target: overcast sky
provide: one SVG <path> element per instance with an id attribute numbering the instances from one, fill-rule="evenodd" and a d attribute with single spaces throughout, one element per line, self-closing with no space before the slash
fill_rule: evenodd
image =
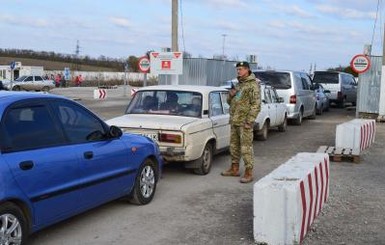
<path id="1" fill-rule="evenodd" d="M 224 52 L 229 59 L 244 60 L 250 54 L 256 55 L 260 66 L 278 69 L 309 70 L 310 64 L 316 64 L 318 70 L 342 65 L 347 66 L 354 55 L 362 52 L 365 44 L 373 43 L 373 55 L 382 55 L 382 39 L 384 24 L 383 12 L 385 5 L 380 1 L 380 9 L 375 23 L 378 0 L 179 0 L 179 50 L 188 52 L 194 57 L 211 58 Z M 5 0 L 0 0 L 0 47 L 4 49 L 29 49 L 37 51 L 52 51 L 56 53 L 75 54 L 77 40 L 79 40 L 80 54 L 96 58 L 102 55 L 113 58 L 123 58 L 131 55 L 141 56 L 149 50 L 160 51 L 162 47 L 171 47 L 171 0 Z"/>

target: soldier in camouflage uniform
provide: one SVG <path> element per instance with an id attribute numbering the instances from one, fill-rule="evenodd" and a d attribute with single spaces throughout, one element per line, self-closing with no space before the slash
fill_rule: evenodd
<path id="1" fill-rule="evenodd" d="M 253 164 L 254 160 L 253 145 L 253 127 L 256 118 L 261 109 L 260 90 L 259 81 L 251 71 L 248 62 L 240 62 L 236 64 L 239 83 L 230 89 L 229 93 L 228 102 L 230 106 L 230 118 L 231 132 L 230 143 L 231 167 L 227 170 L 221 173 L 224 176 L 240 176 L 239 169 L 239 163 L 241 158 L 243 159 L 245 167 L 245 174 L 240 180 L 241 183 L 250 183 L 253 179 Z"/>

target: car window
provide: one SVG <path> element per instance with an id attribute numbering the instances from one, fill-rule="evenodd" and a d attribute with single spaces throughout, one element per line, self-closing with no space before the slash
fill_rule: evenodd
<path id="1" fill-rule="evenodd" d="M 22 76 L 16 79 L 14 80 L 17 81 L 22 81 L 28 76 Z"/>
<path id="2" fill-rule="evenodd" d="M 210 116 L 216 116 L 224 114 L 222 107 L 222 105 L 221 96 L 219 92 L 211 92 L 209 96 L 209 112 Z"/>
<path id="3" fill-rule="evenodd" d="M 227 104 L 228 92 L 221 92 L 221 98 L 222 104 L 224 111 L 225 114 L 228 114 L 229 113 L 229 109 L 230 107 L 228 103 Z"/>
<path id="4" fill-rule="evenodd" d="M 265 88 L 264 91 L 264 99 L 266 103 L 272 103 L 272 99 L 271 97 L 270 90 L 267 88 Z"/>
<path id="5" fill-rule="evenodd" d="M 52 146 L 65 143 L 65 140 L 60 130 L 55 123 L 49 112 L 48 108 L 45 106 L 26 106 L 24 107 L 12 108 L 7 111 L 3 119 L 3 125 L 5 140 L 2 145 L 2 150 L 6 152 L 14 151 L 18 151 Z"/>
<path id="6" fill-rule="evenodd" d="M 71 143 L 83 143 L 92 141 L 103 140 L 106 134 L 105 129 L 102 123 L 98 118 L 82 107 L 72 103 L 64 102 L 55 102 L 54 107 L 61 123 L 63 127 L 65 134 Z"/>
<path id="7" fill-rule="evenodd" d="M 33 81 L 33 76 L 28 76 L 24 81 L 24 82 Z"/>
<path id="8" fill-rule="evenodd" d="M 269 88 L 269 92 L 271 97 L 272 103 L 276 103 L 278 100 L 277 94 L 276 94 L 274 90 L 270 89 Z"/>
<path id="9" fill-rule="evenodd" d="M 202 94 L 197 92 L 189 91 L 161 90 L 147 90 L 145 91 L 138 91 L 135 95 L 131 101 L 126 111 L 127 114 L 163 114 L 181 116 L 185 116 L 200 117 L 202 112 Z"/>
<path id="10" fill-rule="evenodd" d="M 314 73 L 313 82 L 316 83 L 333 84 L 338 84 L 339 82 L 339 74 L 335 72 L 316 72 Z"/>
<path id="11" fill-rule="evenodd" d="M 290 89 L 292 85 L 291 84 L 290 74 L 287 72 L 276 72 L 264 71 L 266 72 L 256 71 L 258 72 L 254 72 L 255 76 L 262 81 L 267 84 L 273 86 L 277 89 Z"/>
<path id="12" fill-rule="evenodd" d="M 35 76 L 35 81 L 42 81 L 43 80 L 41 76 Z"/>

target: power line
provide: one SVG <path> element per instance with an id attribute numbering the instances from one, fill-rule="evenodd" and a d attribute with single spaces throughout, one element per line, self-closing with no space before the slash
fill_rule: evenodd
<path id="1" fill-rule="evenodd" d="M 380 0 L 377 0 L 377 4 L 376 13 L 373 29 L 371 42 L 371 46 L 373 46 L 374 39 L 376 26 L 377 21 L 378 17 L 379 8 L 380 2 Z"/>

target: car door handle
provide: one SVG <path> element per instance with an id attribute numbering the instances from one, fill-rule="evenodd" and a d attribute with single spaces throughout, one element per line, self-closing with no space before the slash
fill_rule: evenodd
<path id="1" fill-rule="evenodd" d="M 218 122 L 213 122 L 213 126 L 214 126 L 218 125 Z"/>
<path id="2" fill-rule="evenodd" d="M 20 169 L 24 170 L 28 170 L 32 169 L 34 165 L 33 161 L 27 160 L 29 161 L 23 161 L 19 163 L 19 165 Z"/>
<path id="3" fill-rule="evenodd" d="M 86 151 L 88 152 L 84 152 L 84 158 L 87 159 L 92 159 L 93 157 L 93 152 L 91 151 Z"/>

